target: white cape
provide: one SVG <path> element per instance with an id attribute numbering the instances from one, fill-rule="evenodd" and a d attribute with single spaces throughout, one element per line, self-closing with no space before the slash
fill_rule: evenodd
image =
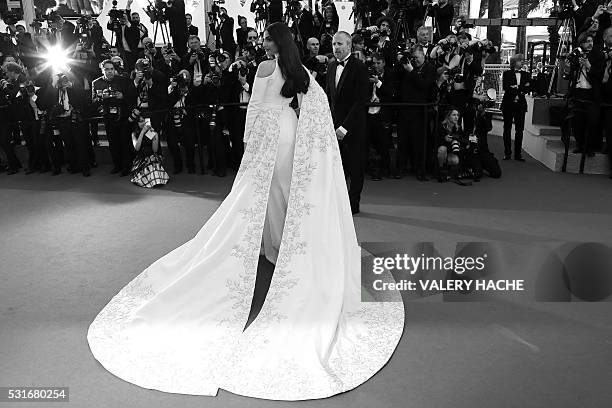
<path id="1" fill-rule="evenodd" d="M 246 130 L 247 148 L 231 191 L 218 209 L 193 238 L 153 263 L 113 297 L 91 324 L 87 336 L 93 356 L 111 373 L 138 386 L 167 392 L 198 395 L 216 395 L 219 388 L 241 395 L 276 400 L 301 400 L 327 397 L 356 387 L 371 377 L 386 364 L 398 344 L 404 326 L 404 309 L 399 292 L 392 293 L 393 303 L 361 302 L 360 265 L 361 256 L 356 237 L 340 155 L 326 95 L 311 76 L 309 91 L 304 96 L 298 121 L 289 202 L 277 264 L 262 310 L 249 327 L 243 331 L 251 307 L 269 190 L 277 151 L 279 110 L 258 109 Z"/>

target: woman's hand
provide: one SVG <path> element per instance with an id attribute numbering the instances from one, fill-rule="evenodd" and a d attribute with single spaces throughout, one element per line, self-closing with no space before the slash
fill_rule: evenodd
<path id="1" fill-rule="evenodd" d="M 446 135 L 445 138 L 446 141 L 450 143 L 452 140 L 452 139 L 451 135 Z"/>

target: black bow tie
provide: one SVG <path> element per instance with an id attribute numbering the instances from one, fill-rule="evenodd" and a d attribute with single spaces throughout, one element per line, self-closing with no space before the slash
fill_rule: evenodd
<path id="1" fill-rule="evenodd" d="M 344 67 L 346 64 L 348 60 L 349 59 L 346 59 L 342 61 L 338 61 L 338 65 L 340 65 Z"/>

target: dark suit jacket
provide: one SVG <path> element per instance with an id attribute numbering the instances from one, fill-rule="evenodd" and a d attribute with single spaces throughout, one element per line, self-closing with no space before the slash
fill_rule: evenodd
<path id="1" fill-rule="evenodd" d="M 65 21 L 61 29 L 62 44 L 60 44 L 62 48 L 66 49 L 74 46 L 78 39 L 75 33 L 75 25 L 69 21 Z M 48 37 L 50 45 L 56 45 L 55 37 L 52 35 Z"/>
<path id="2" fill-rule="evenodd" d="M 365 137 L 366 117 L 367 110 L 365 105 L 369 100 L 369 89 L 370 91 L 368 70 L 365 64 L 352 55 L 348 59 L 338 83 L 338 87 L 336 87 L 335 82 L 337 63 L 335 60 L 328 65 L 326 90 L 335 128 L 342 126 L 347 130 L 346 140 Z"/>
<path id="3" fill-rule="evenodd" d="M 524 95 L 529 92 L 531 88 L 531 81 L 530 74 L 524 71 L 520 71 L 520 84 L 517 84 L 515 73 L 515 70 L 509 70 L 504 72 L 503 77 L 503 86 L 504 94 L 502 99 L 501 108 L 502 110 L 507 109 L 519 108 L 526 112 L 527 110 L 527 103 Z M 511 88 L 512 85 L 519 85 L 518 88 Z M 516 97 L 518 97 L 518 101 L 514 102 Z"/>
<path id="4" fill-rule="evenodd" d="M 191 35 L 196 35 L 197 37 L 199 30 L 197 26 L 192 25 L 188 27 L 188 34 Z"/>
<path id="5" fill-rule="evenodd" d="M 399 81 L 399 89 L 398 98 L 401 102 L 420 103 L 426 103 L 430 101 L 432 92 L 431 88 L 435 82 L 435 68 L 430 62 L 425 61 L 423 65 L 419 68 L 414 67 L 411 72 L 407 72 L 401 63 L 396 64 L 396 71 Z"/>
<path id="6" fill-rule="evenodd" d="M 234 28 L 234 18 L 227 16 L 224 21 L 219 23 L 219 35 L 221 39 L 222 45 L 225 48 L 232 47 L 236 45 L 233 35 Z"/>

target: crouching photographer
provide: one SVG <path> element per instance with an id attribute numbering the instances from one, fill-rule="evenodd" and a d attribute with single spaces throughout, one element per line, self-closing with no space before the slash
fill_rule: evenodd
<path id="1" fill-rule="evenodd" d="M 475 125 L 475 131 L 473 135 L 470 135 L 470 147 L 467 152 L 466 158 L 467 172 L 475 181 L 479 181 L 485 171 L 492 178 L 501 178 L 501 168 L 493 153 L 489 151 L 487 139 L 489 133 L 492 129 L 492 113 L 486 110 L 494 105 L 493 101 L 489 102 L 474 100 L 476 106 Z"/>
<path id="2" fill-rule="evenodd" d="M 152 115 L 148 112 L 164 109 L 167 105 L 165 100 L 167 96 L 167 78 L 163 73 L 153 68 L 149 60 L 145 58 L 140 58 L 136 63 L 132 78 L 135 91 L 135 105 L 130 114 L 128 120 L 133 128 L 138 123 L 141 115 L 151 118 L 151 125 L 154 130 L 159 133 L 162 126 L 162 114 L 158 112 Z"/>
<path id="3" fill-rule="evenodd" d="M 195 147 L 197 135 L 196 132 L 196 122 L 199 116 L 197 112 L 189 107 L 199 104 L 203 97 L 203 85 L 192 85 L 191 76 L 187 70 L 182 70 L 174 77 L 170 79 L 170 84 L 168 88 L 168 96 L 167 100 L 170 108 L 166 126 L 166 135 L 168 147 L 173 158 L 174 168 L 174 174 L 180 174 L 183 170 L 183 159 L 180 146 L 185 150 L 185 160 L 188 171 L 191 174 L 195 173 Z"/>
<path id="4" fill-rule="evenodd" d="M 462 165 L 461 159 L 466 156 L 468 146 L 470 142 L 468 138 L 463 131 L 459 123 L 459 111 L 453 108 L 449 110 L 439 128 L 439 144 L 437 158 L 438 156 L 438 182 L 445 182 L 450 179 L 460 185 L 471 185 L 471 182 L 465 182 L 461 180 L 460 166 Z"/>
<path id="5" fill-rule="evenodd" d="M 83 176 L 90 177 L 88 144 L 90 144 L 89 134 L 84 123 L 81 108 L 86 105 L 86 92 L 79 83 L 80 79 L 71 74 L 70 77 L 63 72 L 54 77 L 52 83 L 48 84 L 41 97 L 45 100 L 42 104 L 47 113 L 46 130 L 51 140 L 50 146 L 53 165 L 53 176 L 61 173 L 63 162 L 68 164 L 67 171 L 71 174 L 82 172 Z"/>
<path id="6" fill-rule="evenodd" d="M 112 175 L 121 172 L 121 176 L 126 176 L 130 174 L 133 158 L 135 154 L 129 130 L 128 116 L 130 116 L 132 103 L 128 100 L 131 92 L 129 79 L 117 75 L 115 66 L 111 60 L 105 60 L 100 65 L 103 75 L 92 82 L 92 102 L 94 106 L 102 116 L 104 122 L 113 164 Z"/>

